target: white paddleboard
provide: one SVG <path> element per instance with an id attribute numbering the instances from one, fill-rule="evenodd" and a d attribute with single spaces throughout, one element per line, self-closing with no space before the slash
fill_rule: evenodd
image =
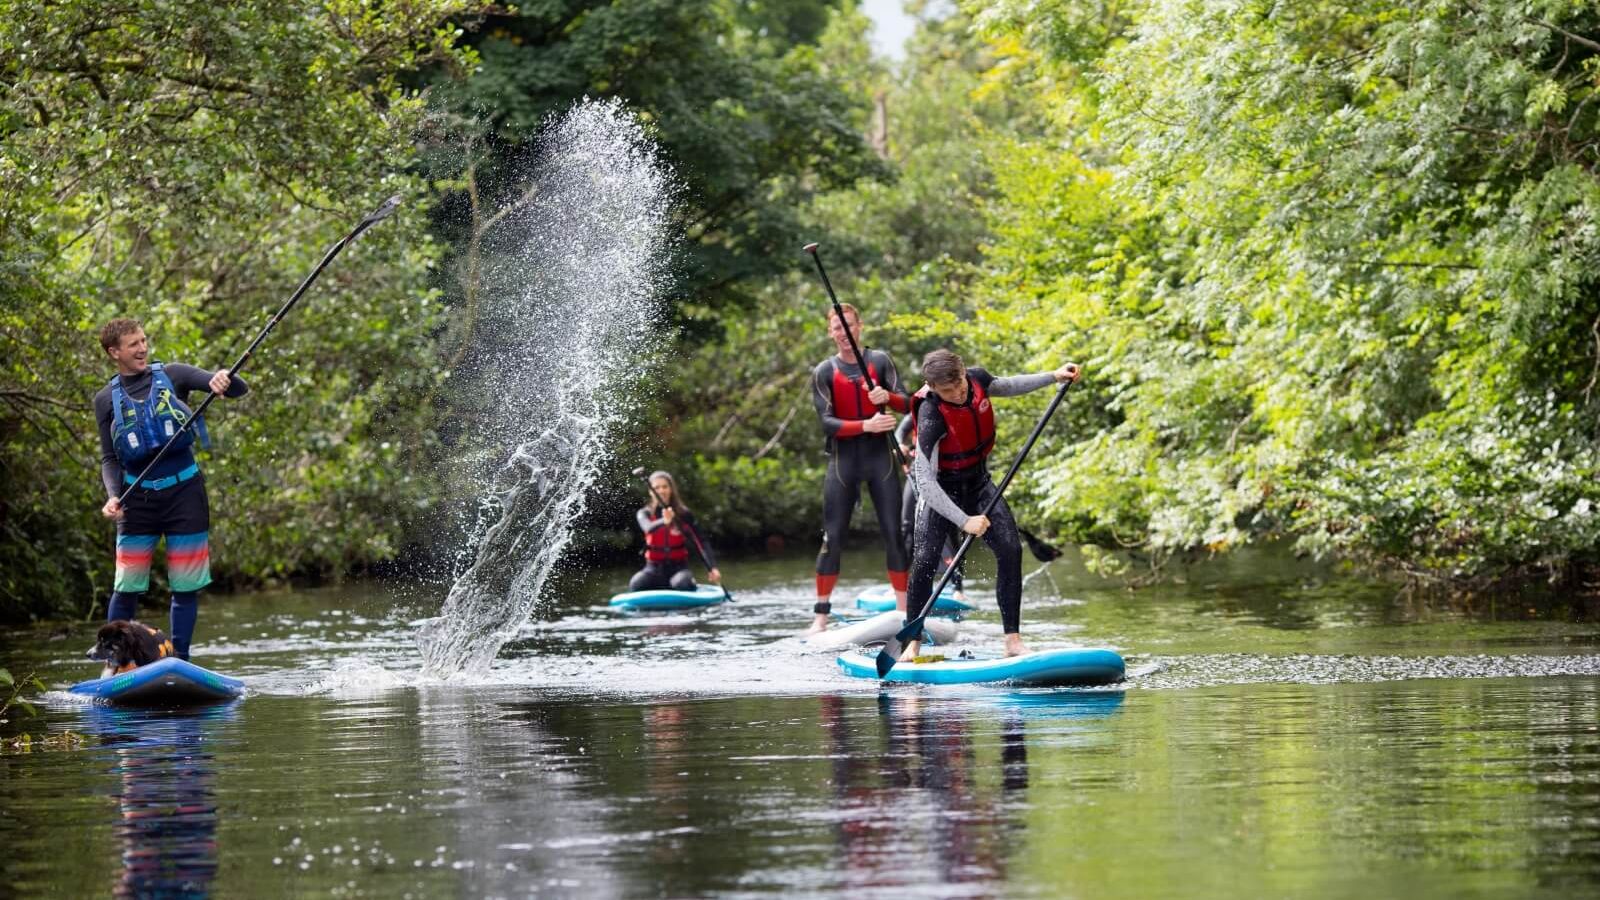
<path id="1" fill-rule="evenodd" d="M 805 641 L 807 647 L 826 650 L 887 640 L 904 626 L 904 614 L 898 611 L 889 611 L 846 625 L 833 625 L 826 631 L 807 637 Z M 930 617 L 925 620 L 925 630 L 937 644 L 949 643 L 955 639 L 958 628 L 956 623 L 948 619 Z"/>

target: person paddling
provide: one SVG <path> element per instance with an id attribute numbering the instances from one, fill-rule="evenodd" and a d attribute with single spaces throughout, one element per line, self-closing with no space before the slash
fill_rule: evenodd
<path id="1" fill-rule="evenodd" d="M 107 621 L 133 620 L 148 585 L 155 547 L 165 537 L 169 584 L 171 591 L 169 632 L 177 657 L 188 660 L 197 619 L 199 591 L 211 582 L 208 537 L 210 518 L 205 482 L 191 449 L 197 437 L 202 447 L 210 446 L 203 420 L 184 432 L 181 426 L 193 415 L 187 399 L 192 392 L 207 391 L 232 399 L 246 395 L 249 386 L 225 369 L 214 372 L 183 364 L 164 364 L 149 359 L 150 343 L 139 321 L 118 317 L 102 326 L 99 341 L 118 372 L 92 399 L 101 445 L 101 476 L 109 496 L 101 514 L 117 522 L 115 580 L 107 611 Z M 173 435 L 179 435 L 171 450 L 136 484 L 137 477 Z M 132 485 L 125 506 L 117 499 Z"/>
<path id="2" fill-rule="evenodd" d="M 907 560 L 915 559 L 916 514 L 920 501 L 915 481 L 911 479 L 910 462 L 915 452 L 913 436 L 915 421 L 914 416 L 906 415 L 895 430 L 895 439 L 901 449 L 901 456 L 907 461 L 902 467 L 902 473 L 907 479 L 903 492 L 900 522 L 904 555 Z M 965 603 L 968 599 L 964 591 L 964 564 L 957 567 L 949 582 L 954 600 Z M 948 567 L 954 558 L 957 548 L 956 536 L 952 534 L 946 538 L 941 551 L 941 567 Z"/>
<path id="3" fill-rule="evenodd" d="M 1016 656 L 1028 652 L 1020 638 L 1021 572 L 1021 541 L 1018 527 L 1002 496 L 987 517 L 974 514 L 999 493 L 988 472 L 987 461 L 996 440 L 991 398 L 1017 396 L 1060 382 L 1077 381 L 1082 369 L 1070 361 L 1053 372 L 999 378 L 978 367 L 967 368 L 959 356 L 946 348 L 927 353 L 923 361 L 924 386 L 912 397 L 916 448 L 911 471 L 921 499 L 917 521 L 916 552 L 909 584 L 906 622 L 914 620 L 928 602 L 944 542 L 958 531 L 982 537 L 997 559 L 997 601 L 1001 612 L 1006 656 Z M 907 641 L 901 660 L 910 660 L 920 654 L 920 641 Z"/>
<path id="4" fill-rule="evenodd" d="M 655 471 L 648 477 L 652 495 L 649 502 L 637 512 L 636 519 L 645 538 L 646 566 L 630 578 L 629 591 L 668 589 L 682 591 L 696 591 L 696 585 L 688 565 L 690 542 L 696 541 L 708 570 L 708 579 L 714 584 L 720 584 L 721 576 L 710 547 L 699 533 L 693 516 L 683 502 L 674 478 L 666 471 Z"/>
<path id="5" fill-rule="evenodd" d="M 868 490 L 885 546 L 886 570 L 900 610 L 906 606 L 907 567 L 900 532 L 901 486 L 886 437 L 896 427 L 896 417 L 880 409 L 886 407 L 905 414 L 911 403 L 889 354 L 879 350 L 862 350 L 874 387 L 869 389 L 855 348 L 860 346 L 862 327 L 858 311 L 847 303 L 828 313 L 829 335 L 838 351 L 814 368 L 812 383 L 813 403 L 823 429 L 829 458 L 823 488 L 824 523 L 823 542 L 816 566 L 816 598 L 813 623 L 807 634 L 815 634 L 827 628 L 831 611 L 831 595 L 839 575 L 844 537 L 864 483 Z"/>

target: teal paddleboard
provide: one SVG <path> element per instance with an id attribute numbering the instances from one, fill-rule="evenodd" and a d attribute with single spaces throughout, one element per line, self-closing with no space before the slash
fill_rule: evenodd
<path id="1" fill-rule="evenodd" d="M 1126 667 L 1121 656 L 1110 649 L 1066 649 L 1034 652 L 1014 657 L 950 657 L 928 662 L 899 662 L 890 671 L 886 681 L 937 684 L 966 684 L 992 682 L 1034 686 L 1087 686 L 1112 684 L 1123 680 Z M 838 666 L 849 676 L 878 680 L 875 652 L 853 651 L 837 656 Z"/>
<path id="2" fill-rule="evenodd" d="M 128 672 L 78 683 L 69 688 L 70 693 L 94 698 L 105 703 L 126 706 L 189 706 L 230 701 L 241 696 L 245 689 L 243 682 L 174 657 L 167 657 Z"/>
<path id="3" fill-rule="evenodd" d="M 862 592 L 856 599 L 855 606 L 859 609 L 876 612 L 890 611 L 896 609 L 896 600 L 892 586 L 880 585 Z M 935 601 L 933 615 L 951 615 L 973 610 L 974 606 L 955 600 L 953 595 L 953 591 L 947 588 Z"/>
<path id="4" fill-rule="evenodd" d="M 661 590 L 651 590 L 622 593 L 611 598 L 609 606 L 616 609 L 631 610 L 680 609 L 704 607 L 722 603 L 727 599 L 726 592 L 719 587 L 708 585 L 700 585 L 693 591 Z"/>

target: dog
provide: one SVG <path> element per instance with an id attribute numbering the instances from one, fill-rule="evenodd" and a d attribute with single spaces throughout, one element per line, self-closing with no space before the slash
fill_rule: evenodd
<path id="1" fill-rule="evenodd" d="M 89 659 L 104 662 L 101 678 L 126 672 L 176 653 L 172 641 L 162 632 L 138 621 L 114 620 L 102 626 L 97 633 L 96 643 L 87 653 Z"/>

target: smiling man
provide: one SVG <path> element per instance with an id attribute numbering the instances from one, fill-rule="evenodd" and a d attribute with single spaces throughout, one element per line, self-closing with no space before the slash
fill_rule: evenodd
<path id="1" fill-rule="evenodd" d="M 178 656 L 187 660 L 197 618 L 198 591 L 211 581 L 209 562 L 209 506 L 205 485 L 192 451 L 193 442 L 209 443 L 203 420 L 195 423 L 148 474 L 143 470 L 193 414 L 187 400 L 191 392 L 206 391 L 234 399 L 248 393 L 247 385 L 224 369 L 214 373 L 191 366 L 150 361 L 149 342 L 138 320 L 117 317 L 102 327 L 99 340 L 118 372 L 93 400 L 101 447 L 101 474 L 109 497 L 101 513 L 117 522 L 116 569 L 113 592 L 108 605 L 108 621 L 135 619 L 139 601 L 147 589 L 155 545 L 165 536 L 171 600 L 169 633 Z M 117 498 L 143 474 L 124 506 Z"/>

